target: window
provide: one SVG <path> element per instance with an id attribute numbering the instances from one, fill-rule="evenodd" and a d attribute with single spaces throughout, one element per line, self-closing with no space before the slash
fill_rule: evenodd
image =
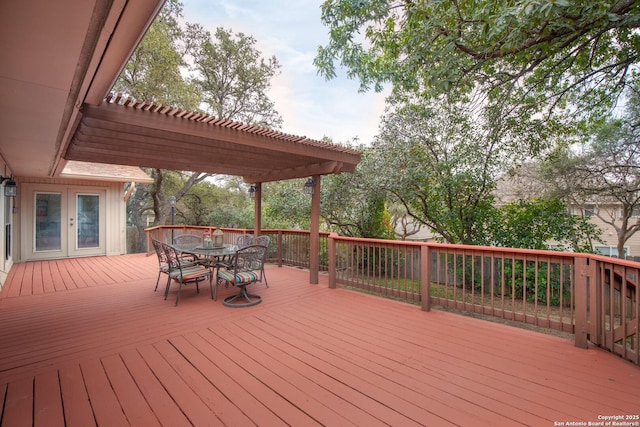
<path id="1" fill-rule="evenodd" d="M 592 205 L 586 205 L 583 210 L 584 216 L 591 217 L 589 216 L 594 216 L 595 212 L 595 207 Z"/>
<path id="2" fill-rule="evenodd" d="M 614 246 L 594 246 L 594 250 L 598 253 L 602 254 L 602 255 L 618 257 L 618 251 L 616 247 Z M 629 248 L 625 246 L 624 251 L 624 257 L 628 256 L 629 252 Z"/>

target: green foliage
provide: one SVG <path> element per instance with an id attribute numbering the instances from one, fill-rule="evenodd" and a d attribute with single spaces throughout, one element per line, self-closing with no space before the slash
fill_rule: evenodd
<path id="1" fill-rule="evenodd" d="M 450 274 L 455 275 L 458 284 L 477 297 L 488 297 L 493 294 L 531 303 L 547 304 L 551 306 L 568 305 L 571 301 L 571 265 L 562 265 L 558 262 L 554 262 L 514 259 L 505 259 L 475 255 L 458 255 L 441 253 L 439 256 L 451 270 Z"/>
<path id="2" fill-rule="evenodd" d="M 186 63 L 182 57 L 181 46 L 184 42 L 184 33 L 178 22 L 182 12 L 182 4 L 175 0 L 169 0 L 165 5 L 147 32 L 114 85 L 114 91 L 124 93 L 137 99 L 169 105 L 194 111 L 198 111 L 201 96 L 195 85 L 190 80 L 183 77 L 181 70 L 186 69 Z"/>
<path id="3" fill-rule="evenodd" d="M 392 202 L 401 202 L 409 215 L 422 225 L 429 228 L 441 236 L 445 242 L 474 244 L 478 242 L 483 232 L 485 218 L 492 210 L 494 179 L 504 156 L 511 152 L 509 147 L 498 145 L 494 135 L 479 122 L 472 119 L 462 106 L 441 103 L 430 105 L 416 103 L 400 105 L 396 110 L 387 114 L 383 121 L 380 135 L 374 143 L 370 155 L 363 157 L 362 168 L 369 171 L 369 185 L 378 192 L 383 191 L 390 195 Z"/>
<path id="4" fill-rule="evenodd" d="M 187 27 L 190 41 L 189 52 L 193 59 L 196 76 L 195 80 L 203 95 L 201 101 L 207 105 L 208 112 L 220 118 L 231 119 L 245 123 L 278 129 L 282 123 L 282 118 L 275 109 L 275 104 L 268 97 L 272 79 L 279 74 L 280 65 L 274 55 L 267 59 L 261 58 L 261 52 L 255 48 L 256 38 L 218 27 L 213 35 L 199 25 L 191 24 Z"/>
<path id="5" fill-rule="evenodd" d="M 323 177 L 322 184 L 321 211 L 323 217 L 331 229 L 344 236 L 387 239 L 394 237 L 390 216 L 386 208 L 386 194 L 376 186 L 375 171 L 367 169 L 367 162 L 359 164 L 353 173 L 327 176 Z M 362 147 L 364 159 L 372 154 L 371 150 Z"/>
<path id="6" fill-rule="evenodd" d="M 536 302 L 552 306 L 567 305 L 571 303 L 571 277 L 570 266 L 562 266 L 557 263 L 539 262 L 536 276 L 536 265 L 534 261 L 525 262 L 520 260 L 505 260 L 504 274 L 505 289 L 517 299 L 523 299 L 529 302 Z"/>
<path id="7" fill-rule="evenodd" d="M 263 184 L 262 194 L 263 198 L 263 210 L 265 226 L 276 228 L 309 229 L 310 223 L 311 201 L 310 197 L 302 191 L 305 179 L 295 179 L 286 181 L 272 182 Z"/>
<path id="8" fill-rule="evenodd" d="M 551 198 L 531 198 L 510 202 L 495 210 L 486 230 L 486 244 L 495 246 L 546 250 L 550 248 L 550 242 L 554 249 L 589 253 L 593 252 L 592 241 L 600 241 L 599 230 L 584 217 L 570 214 L 562 200 Z"/>
<path id="9" fill-rule="evenodd" d="M 329 30 L 329 43 L 319 48 L 314 64 L 326 78 L 335 77 L 337 64 L 346 67 L 348 76 L 360 80 L 362 90 L 373 88 L 380 90 L 385 83 L 391 83 L 395 92 L 416 94 L 427 99 L 443 97 L 462 102 L 476 90 L 486 95 L 485 105 L 508 118 L 506 124 L 514 131 L 527 131 L 534 151 L 539 151 L 547 136 L 563 130 L 563 126 L 576 120 L 576 111 L 597 116 L 614 104 L 626 84 L 637 79 L 636 65 L 640 56 L 640 3 L 633 1 L 595 0 L 591 1 L 575 0 L 538 1 L 534 0 L 499 0 L 456 2 L 445 0 L 423 1 L 365 0 L 326 0 L 322 6 L 322 20 Z M 570 114 L 563 118 L 554 114 Z"/>

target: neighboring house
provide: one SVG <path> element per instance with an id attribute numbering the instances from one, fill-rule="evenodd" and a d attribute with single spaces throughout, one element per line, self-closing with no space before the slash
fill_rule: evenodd
<path id="1" fill-rule="evenodd" d="M 590 222 L 596 225 L 602 232 L 601 237 L 604 243 L 595 243 L 593 248 L 603 255 L 619 256 L 617 248 L 617 232 L 611 224 L 620 224 L 621 211 L 621 207 L 619 203 L 608 203 L 603 200 L 598 202 L 590 202 L 580 206 L 576 205 L 570 206 L 572 214 L 582 215 L 589 218 Z M 637 232 L 627 240 L 623 256 L 636 258 L 640 257 L 640 232 Z M 636 210 L 632 214 L 631 220 L 635 222 L 640 221 L 640 210 Z"/>
<path id="2" fill-rule="evenodd" d="M 594 249 L 603 255 L 618 256 L 617 245 L 617 233 L 611 223 L 620 224 L 621 209 L 620 205 L 610 201 L 603 200 L 592 201 L 583 205 L 568 205 L 571 213 L 585 216 L 602 231 L 601 238 L 604 243 L 594 242 Z M 504 176 L 498 181 L 497 188 L 494 193 L 498 205 L 516 200 L 542 196 L 545 192 L 545 186 L 536 179 L 537 174 L 533 165 L 524 165 L 519 169 L 517 174 L 509 174 Z M 433 241 L 437 236 L 424 227 L 420 227 L 405 216 L 397 220 L 395 230 L 399 238 L 412 241 Z M 633 235 L 626 243 L 624 257 L 640 258 L 640 232 Z M 640 222 L 640 208 L 633 213 L 632 220 Z M 554 246 L 552 241 L 549 246 Z"/>
<path id="3" fill-rule="evenodd" d="M 594 242 L 594 249 L 605 255 L 618 256 L 617 249 L 617 233 L 612 224 L 620 224 L 620 217 L 621 205 L 617 202 L 606 197 L 602 197 L 598 200 L 592 200 L 583 204 L 569 204 L 568 208 L 572 214 L 588 217 L 590 222 L 598 227 L 602 231 L 600 236 L 604 243 Z M 525 164 L 518 169 L 517 173 L 505 175 L 498 183 L 495 194 L 498 204 L 520 199 L 543 196 L 546 192 L 545 184 L 541 183 L 537 178 L 538 175 L 534 164 Z M 625 257 L 640 257 L 640 233 L 635 233 L 627 242 L 625 246 Z M 635 213 L 631 220 L 640 221 L 639 211 Z"/>

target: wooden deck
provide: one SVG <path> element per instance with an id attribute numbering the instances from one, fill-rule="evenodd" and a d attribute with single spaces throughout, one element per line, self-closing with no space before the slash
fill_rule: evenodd
<path id="1" fill-rule="evenodd" d="M 174 307 L 175 286 L 168 300 L 154 290 L 158 264 L 153 256 L 131 255 L 15 264 L 0 296 L 0 426 L 83 426 L 281 425 L 374 426 L 378 425 L 549 426 L 578 421 L 597 422 L 600 416 L 640 414 L 640 368 L 599 349 L 579 350 L 570 340 L 440 311 L 422 312 L 419 307 L 341 289 L 329 290 L 323 275 L 319 285 L 309 285 L 307 271 L 284 267 L 268 267 L 269 289 L 258 283 L 251 289 L 265 298 L 261 305 L 241 309 L 224 307 L 219 299 L 236 290 L 222 288 L 217 302 L 211 300 L 207 284 L 198 295 L 191 285 L 183 290 L 179 307 Z"/>

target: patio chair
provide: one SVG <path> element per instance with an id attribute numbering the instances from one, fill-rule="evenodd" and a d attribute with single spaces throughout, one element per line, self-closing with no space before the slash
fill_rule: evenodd
<path id="1" fill-rule="evenodd" d="M 169 267 L 166 255 L 162 247 L 162 243 L 152 238 L 152 243 L 158 259 L 159 269 L 156 285 L 154 291 L 157 291 L 158 286 L 160 277 L 163 273 L 168 274 Z"/>
<path id="2" fill-rule="evenodd" d="M 181 249 L 192 249 L 202 244 L 202 237 L 198 235 L 192 234 L 182 234 L 174 237 L 173 240 L 173 245 Z"/>
<path id="3" fill-rule="evenodd" d="M 154 291 L 157 291 L 159 280 L 162 274 L 168 274 L 169 266 L 166 255 L 162 247 L 162 243 L 158 240 L 152 239 L 152 243 L 158 259 L 159 269 L 158 277 Z M 191 266 L 197 264 L 198 260 L 194 258 L 194 256 L 186 254 L 181 254 L 181 261 L 183 266 Z"/>
<path id="4" fill-rule="evenodd" d="M 178 282 L 179 286 L 176 298 L 175 306 L 178 306 L 181 291 L 183 284 L 195 281 L 196 286 L 196 290 L 199 294 L 199 281 L 208 278 L 211 286 L 212 277 L 212 273 L 211 269 L 200 264 L 191 262 L 185 262 L 180 253 L 175 247 L 162 243 L 163 250 L 167 258 L 168 268 L 168 279 L 165 291 L 165 301 L 169 292 L 170 284 L 172 279 Z"/>
<path id="5" fill-rule="evenodd" d="M 270 241 L 270 237 L 266 235 L 260 235 L 254 239 L 254 244 L 258 245 L 263 246 L 266 248 L 264 250 L 265 252 L 263 259 L 267 258 L 266 257 L 266 253 L 268 250 Z M 264 263 L 260 272 L 261 276 L 260 281 L 261 283 L 264 278 L 265 287 L 269 287 L 268 284 L 265 273 L 264 272 Z"/>
<path id="6" fill-rule="evenodd" d="M 266 247 L 259 245 L 251 245 L 237 250 L 232 265 L 225 268 L 222 266 L 217 267 L 215 294 L 212 285 L 211 288 L 212 298 L 217 301 L 217 289 L 220 284 L 230 284 L 241 289 L 238 294 L 227 297 L 223 301 L 224 305 L 230 307 L 246 307 L 258 304 L 262 301 L 261 296 L 248 293 L 246 287 L 251 284 L 262 281 L 264 276 L 263 271 L 264 257 L 266 253 Z"/>
<path id="7" fill-rule="evenodd" d="M 253 236 L 250 234 L 241 234 L 243 235 L 239 235 L 237 239 L 236 244 L 238 248 L 242 248 L 253 244 Z"/>

